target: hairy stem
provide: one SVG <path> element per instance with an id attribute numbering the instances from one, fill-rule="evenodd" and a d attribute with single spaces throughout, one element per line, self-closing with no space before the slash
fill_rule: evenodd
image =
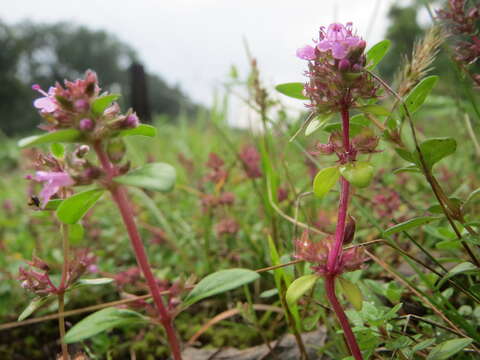
<path id="1" fill-rule="evenodd" d="M 355 360 L 362 360 L 363 358 L 355 337 L 349 323 L 345 313 L 335 294 L 335 275 L 327 275 L 325 278 L 325 288 L 328 299 L 339 321 L 341 326 L 344 333 L 345 338 L 351 353 Z"/>
<path id="2" fill-rule="evenodd" d="M 341 181 L 341 187 L 339 205 L 337 223 L 335 234 L 335 241 L 333 247 L 328 255 L 327 268 L 328 272 L 332 274 L 336 273 L 340 261 L 343 243 L 346 219 L 348 208 L 348 201 L 350 189 L 350 185 L 342 176 Z M 348 154 L 351 150 L 349 135 L 349 114 L 348 107 L 344 106 L 341 111 L 342 119 L 343 141 L 346 154 Z"/>
<path id="3" fill-rule="evenodd" d="M 341 181 L 341 185 L 337 224 L 335 234 L 335 240 L 332 249 L 328 252 L 327 267 L 327 273 L 325 276 L 325 286 L 327 297 L 340 323 L 344 333 L 347 344 L 353 357 L 357 360 L 362 360 L 363 358 L 355 337 L 349 323 L 344 311 L 335 294 L 335 279 L 341 270 L 340 267 L 342 255 L 346 220 L 348 209 L 348 205 L 350 185 L 342 176 Z M 352 151 L 349 136 L 349 109 L 347 105 L 348 101 L 346 101 L 341 111 L 342 119 L 343 143 L 345 150 L 345 157 L 342 161 L 349 161 L 349 156 Z"/>
<path id="4" fill-rule="evenodd" d="M 111 195 L 120 212 L 132 244 L 137 262 L 143 273 L 151 292 L 155 304 L 160 316 L 160 321 L 165 329 L 172 354 L 175 360 L 181 360 L 181 352 L 180 345 L 175 332 L 172 319 L 163 302 L 157 282 L 153 274 L 148 258 L 135 222 L 131 204 L 128 198 L 124 187 L 111 182 L 111 180 L 116 174 L 116 170 L 110 161 L 102 146 L 101 142 L 96 142 L 94 147 L 101 164 L 107 175 L 107 181 Z"/>

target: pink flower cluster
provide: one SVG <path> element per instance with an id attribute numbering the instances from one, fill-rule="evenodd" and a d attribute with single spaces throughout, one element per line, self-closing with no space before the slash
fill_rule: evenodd
<path id="1" fill-rule="evenodd" d="M 57 82 L 54 87 L 49 88 L 48 93 L 42 90 L 38 84 L 33 85 L 32 89 L 41 93 L 44 96 L 35 100 L 34 105 L 47 122 L 43 127 L 46 130 L 51 130 L 59 128 L 63 128 L 80 127 L 80 123 L 85 127 L 93 128 L 93 121 L 89 117 L 90 107 L 93 100 L 99 95 L 100 91 L 96 74 L 92 71 L 87 71 L 84 79 L 79 79 L 73 82 L 69 81 L 65 81 L 63 86 Z"/>
<path id="2" fill-rule="evenodd" d="M 328 236 L 322 240 L 317 242 L 314 242 L 310 239 L 308 231 L 304 231 L 300 239 L 295 240 L 295 258 L 309 262 L 313 264 L 312 269 L 320 275 L 331 274 L 327 269 L 327 265 L 328 255 L 333 246 L 334 240 L 334 236 Z M 336 269 L 338 275 L 342 273 L 357 270 L 362 266 L 365 261 L 362 247 L 355 247 L 341 252 L 341 258 Z M 348 234 L 348 229 L 346 229 L 346 237 L 349 236 L 353 237 L 353 233 Z"/>
<path id="3" fill-rule="evenodd" d="M 223 182 L 225 182 L 228 176 L 228 172 L 224 168 L 224 162 L 222 158 L 215 153 L 209 153 L 209 159 L 206 163 L 206 166 L 212 170 L 206 177 L 206 180 L 210 181 L 216 184 Z"/>
<path id="4" fill-rule="evenodd" d="M 297 56 L 304 60 L 308 60 L 308 69 L 305 74 L 309 79 L 304 88 L 304 94 L 312 100 L 307 106 L 320 113 L 336 111 L 343 107 L 349 107 L 354 106 L 357 99 L 368 99 L 376 96 L 377 87 L 369 75 L 363 71 L 366 61 L 364 52 L 366 45 L 365 41 L 353 33 L 351 23 L 344 24 L 333 23 L 326 30 L 323 26 L 320 30 L 319 40 L 313 46 L 309 45 L 297 50 Z"/>
<path id="5" fill-rule="evenodd" d="M 41 207 L 44 208 L 53 195 L 55 195 L 61 188 L 68 187 L 74 185 L 74 182 L 71 178 L 68 173 L 64 172 L 57 172 L 37 171 L 34 176 L 27 177 L 36 181 L 44 183 L 43 187 L 39 195 L 41 199 L 42 203 Z"/>
<path id="6" fill-rule="evenodd" d="M 349 161 L 355 161 L 358 153 L 363 154 L 370 154 L 378 152 L 377 147 L 379 143 L 379 138 L 374 134 L 372 130 L 368 128 L 364 128 L 361 132 L 353 137 L 351 141 L 350 151 L 346 152 L 343 142 L 341 131 L 333 131 L 329 137 L 327 144 L 316 143 L 316 150 L 311 153 L 313 155 L 329 155 L 334 153 L 338 156 L 340 163 L 345 163 Z"/>
<path id="7" fill-rule="evenodd" d="M 262 177 L 262 172 L 260 168 L 260 155 L 257 150 L 253 145 L 244 145 L 239 155 L 240 159 L 242 160 L 245 171 L 248 177 L 252 179 Z"/>
<path id="8" fill-rule="evenodd" d="M 44 96 L 37 99 L 33 103 L 47 123 L 41 125 L 41 128 L 49 131 L 64 128 L 75 128 L 87 133 L 91 132 L 96 129 L 99 125 L 109 128 L 113 130 L 127 128 L 133 128 L 139 125 L 139 121 L 137 115 L 131 111 L 124 115 L 120 114 L 120 109 L 118 104 L 114 104 L 105 110 L 102 114 L 98 114 L 92 111 L 92 105 L 97 98 L 101 96 L 97 77 L 95 72 L 88 70 L 85 75 L 84 79 L 79 79 L 73 82 L 65 80 L 64 87 L 58 82 L 46 92 L 36 83 L 31 88 Z"/>
<path id="9" fill-rule="evenodd" d="M 227 217 L 221 220 L 215 226 L 215 230 L 218 237 L 220 237 L 226 235 L 234 235 L 238 232 L 239 228 L 239 224 L 238 223 L 235 219 Z"/>
<path id="10" fill-rule="evenodd" d="M 480 19 L 480 4 L 477 2 L 471 2 L 472 5 L 468 6 L 466 0 L 449 0 L 446 9 L 437 11 L 438 17 L 448 23 L 451 27 L 453 36 L 459 37 L 454 49 L 454 56 L 457 61 L 466 65 L 474 64 L 480 57 L 480 42 L 478 26 Z M 470 75 L 477 85 L 480 86 L 480 74 Z"/>
<path id="11" fill-rule="evenodd" d="M 62 289 L 51 281 L 49 271 L 50 273 L 50 267 L 46 262 L 35 256 L 33 257 L 32 261 L 27 261 L 29 268 L 20 267 L 18 279 L 20 280 L 22 287 L 37 294 L 42 296 L 50 294 L 56 294 L 66 289 L 77 281 L 81 276 L 87 272 L 91 272 L 93 273 L 98 271 L 97 267 L 95 264 L 97 258 L 86 250 L 77 250 L 69 263 L 66 279 Z"/>
<path id="12" fill-rule="evenodd" d="M 334 59 L 339 60 L 348 60 L 348 57 L 354 55 L 351 53 L 362 52 L 366 45 L 365 41 L 352 33 L 352 23 L 348 23 L 345 25 L 337 23 L 332 23 L 326 31 L 324 26 L 320 28 L 320 39 L 315 47 L 308 45 L 297 50 L 297 56 L 302 59 L 307 60 L 314 60 L 317 56 L 317 51 L 322 52 L 330 51 Z"/>

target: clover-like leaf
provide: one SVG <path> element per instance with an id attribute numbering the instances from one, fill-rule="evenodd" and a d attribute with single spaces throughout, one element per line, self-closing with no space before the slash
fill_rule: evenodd
<path id="1" fill-rule="evenodd" d="M 113 178 L 115 182 L 127 185 L 134 186 L 156 191 L 167 192 L 173 189 L 176 178 L 176 172 L 174 167 L 166 163 L 150 163 L 131 171 L 124 175 Z"/>

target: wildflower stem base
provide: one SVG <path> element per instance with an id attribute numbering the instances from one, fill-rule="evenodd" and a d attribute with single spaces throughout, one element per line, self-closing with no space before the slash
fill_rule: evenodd
<path id="1" fill-rule="evenodd" d="M 119 210 L 133 246 L 137 262 L 140 267 L 149 287 L 155 304 L 160 316 L 160 321 L 165 329 L 172 354 L 175 360 L 182 360 L 180 346 L 173 324 L 172 318 L 165 306 L 161 297 L 160 290 L 149 263 L 148 258 L 135 222 L 131 204 L 128 198 L 124 187 L 113 183 L 111 180 L 115 175 L 115 168 L 109 160 L 100 142 L 94 144 L 95 150 L 110 183 L 109 188 L 113 199 Z"/>

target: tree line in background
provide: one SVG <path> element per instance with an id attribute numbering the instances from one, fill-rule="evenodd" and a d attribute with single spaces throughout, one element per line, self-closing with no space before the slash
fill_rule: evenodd
<path id="1" fill-rule="evenodd" d="M 32 84 L 38 83 L 46 90 L 52 83 L 66 79 L 79 78 L 89 67 L 101 74 L 103 88 L 124 94 L 122 106 L 133 106 L 136 98 L 132 90 L 132 83 L 146 83 L 148 112 L 155 114 L 164 114 L 175 117 L 182 111 L 189 113 L 198 109 L 179 88 L 168 85 L 160 76 L 147 73 L 144 81 L 131 79 L 133 74 L 138 74 L 139 60 L 135 50 L 108 32 L 91 30 L 83 26 L 77 26 L 64 23 L 50 24 L 38 24 L 27 21 L 9 26 L 0 20 L 0 130 L 8 135 L 12 135 L 31 132 L 38 123 L 38 116 L 31 108 L 32 101 L 39 95 L 31 89 Z"/>
<path id="2" fill-rule="evenodd" d="M 31 102 L 39 95 L 31 90 L 31 84 L 37 83 L 46 88 L 55 81 L 61 81 L 66 78 L 79 78 L 89 67 L 101 74 L 103 88 L 125 94 L 121 106 L 134 106 L 140 103 L 148 113 L 169 115 L 174 118 L 182 111 L 191 113 L 198 109 L 179 88 L 169 86 L 160 76 L 153 74 L 146 74 L 147 102 L 141 101 L 143 92 L 132 94 L 132 83 L 144 85 L 142 79 L 132 80 L 131 74 L 144 72 L 138 66 L 139 60 L 135 50 L 108 32 L 90 30 L 83 26 L 76 26 L 64 23 L 46 25 L 24 22 L 10 26 L 0 21 L 0 83 L 0 130 L 9 135 L 31 132 L 38 122 L 37 114 L 31 110 Z M 407 6 L 392 5 L 388 14 L 390 23 L 385 37 L 391 40 L 393 45 L 386 57 L 379 67 L 379 71 L 384 79 L 392 81 L 394 75 L 404 59 L 404 54 L 410 54 L 416 40 L 424 34 L 424 30 L 417 20 L 418 14 L 424 5 L 424 1 L 416 0 Z M 434 62 L 435 72 L 442 74 L 442 83 L 436 90 L 447 95 L 454 87 L 449 86 L 457 80 L 451 70 L 449 56 L 441 53 Z"/>

